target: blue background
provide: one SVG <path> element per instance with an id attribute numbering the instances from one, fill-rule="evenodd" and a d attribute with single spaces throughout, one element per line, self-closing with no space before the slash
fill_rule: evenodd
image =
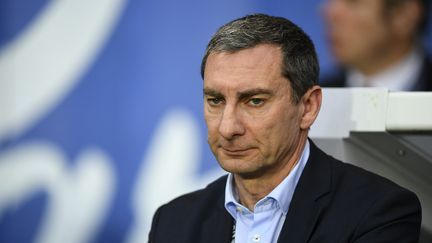
<path id="1" fill-rule="evenodd" d="M 95 144 L 107 152 L 113 162 L 116 179 L 116 191 L 107 216 L 91 242 L 123 242 L 134 222 L 131 206 L 132 189 L 137 179 L 137 173 L 155 130 L 162 116 L 172 107 L 181 107 L 191 112 L 198 121 L 202 144 L 206 144 L 206 132 L 202 117 L 202 81 L 199 74 L 200 62 L 207 42 L 218 27 L 231 20 L 246 14 L 260 12 L 289 18 L 305 30 L 312 38 L 318 51 L 323 73 L 330 71 L 333 64 L 325 42 L 322 22 L 319 11 L 321 0 L 293 1 L 262 1 L 254 0 L 232 1 L 225 0 L 211 1 L 186 0 L 182 1 L 150 0 L 129 0 L 109 38 L 94 61 L 70 92 L 42 119 L 34 122 L 30 128 L 18 136 L 0 138 L 0 153 L 30 140 L 44 140 L 59 145 L 72 168 L 80 151 Z M 16 208 L 5 211 L 0 217 L 0 242 L 32 242 L 49 199 L 44 191 L 40 191 L 31 195 Z M 46 0 L 1 0 L 0 5 L 0 49 L 14 41 L 51 2 Z M 202 161 L 199 173 L 203 173 L 218 166 L 206 145 L 199 161 Z M 426 44 L 431 48 L 430 32 Z"/>

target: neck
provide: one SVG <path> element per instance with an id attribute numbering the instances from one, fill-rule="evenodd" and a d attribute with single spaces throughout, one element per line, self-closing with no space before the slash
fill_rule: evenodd
<path id="1" fill-rule="evenodd" d="M 246 207 L 252 212 L 257 202 L 266 196 L 284 180 L 290 173 L 297 163 L 301 156 L 307 139 L 307 133 L 301 135 L 297 142 L 297 146 L 290 152 L 285 160 L 278 164 L 276 164 L 262 175 L 252 178 L 243 176 L 238 174 L 234 174 L 235 186 L 239 195 L 240 203 Z"/>

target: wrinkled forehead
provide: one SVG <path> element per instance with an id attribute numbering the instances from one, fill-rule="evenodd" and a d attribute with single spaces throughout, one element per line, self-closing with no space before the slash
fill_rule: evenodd
<path id="1" fill-rule="evenodd" d="M 261 44 L 251 48 L 247 48 L 233 52 L 214 52 L 210 53 L 207 59 L 204 75 L 204 79 L 205 81 L 208 72 L 220 72 L 224 73 L 229 71 L 233 72 L 245 70 L 268 72 L 269 73 L 276 71 L 282 73 L 282 55 L 281 48 L 278 46 L 270 44 Z"/>
<path id="2" fill-rule="evenodd" d="M 281 68 L 281 53 L 278 47 L 270 45 L 263 45 L 252 48 L 246 49 L 233 53 L 214 53 L 209 56 L 204 77 L 204 89 L 211 89 L 223 93 L 237 94 L 251 89 L 260 90 L 270 90 L 273 92 L 282 92 L 282 90 L 289 90 L 289 81 L 282 75 Z"/>

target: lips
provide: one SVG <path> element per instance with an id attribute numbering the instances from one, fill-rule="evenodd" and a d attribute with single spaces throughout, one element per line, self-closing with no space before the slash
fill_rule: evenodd
<path id="1" fill-rule="evenodd" d="M 229 148 L 223 147 L 221 147 L 221 149 L 223 152 L 225 154 L 229 156 L 242 156 L 247 154 L 252 149 L 248 148 L 235 148 L 227 147 Z"/>

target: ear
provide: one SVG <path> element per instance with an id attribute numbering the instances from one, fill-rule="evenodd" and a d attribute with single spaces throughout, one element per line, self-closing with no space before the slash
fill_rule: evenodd
<path id="1" fill-rule="evenodd" d="M 395 6 L 391 13 L 390 20 L 393 31 L 403 38 L 409 38 L 415 35 L 418 30 L 417 29 L 421 20 L 421 13 L 422 15 L 421 6 L 419 1 L 405 1 L 399 5 L 401 6 Z"/>
<path id="2" fill-rule="evenodd" d="M 315 85 L 307 91 L 303 96 L 300 102 L 302 102 L 303 108 L 303 115 L 301 119 L 300 126 L 301 129 L 306 130 L 310 128 L 315 120 L 319 112 L 321 106 L 322 100 L 322 90 L 320 86 L 316 85 Z"/>

